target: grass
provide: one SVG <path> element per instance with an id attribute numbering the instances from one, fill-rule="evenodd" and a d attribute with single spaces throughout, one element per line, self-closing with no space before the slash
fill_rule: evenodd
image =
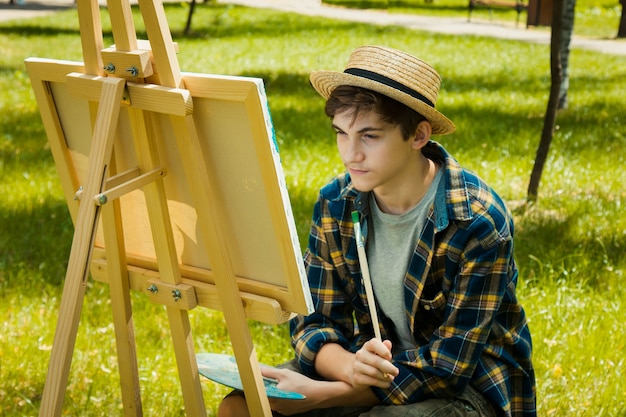
<path id="1" fill-rule="evenodd" d="M 432 63 L 442 75 L 445 83 L 437 106 L 457 124 L 457 133 L 440 139 L 462 164 L 480 173 L 515 208 L 524 199 L 545 110 L 549 86 L 549 46 L 468 36 L 456 37 L 229 6 L 197 5 L 192 36 L 182 38 L 187 9 L 181 4 L 168 4 L 166 10 L 175 40 L 179 42 L 181 69 L 194 72 L 260 76 L 265 81 L 301 242 L 306 242 L 309 215 L 319 187 L 342 169 L 334 148 L 332 131 L 322 112 L 322 102 L 307 84 L 308 72 L 315 69 L 341 69 L 353 48 L 364 43 L 384 44 L 413 52 Z M 575 49 L 571 55 L 570 108 L 559 113 L 557 130 L 541 185 L 538 205 L 516 212 L 516 255 L 520 269 L 519 295 L 528 313 L 534 341 L 540 416 L 626 416 L 626 385 L 624 371 L 626 293 L 623 288 L 626 244 L 625 188 L 626 123 L 622 103 L 626 89 L 623 58 Z M 70 11 L 50 17 L 0 24 L 0 294 L 0 414 L 8 417 L 38 414 L 73 230 L 23 62 L 28 56 L 82 60 L 76 15 Z M 66 414 L 85 416 L 119 415 L 121 400 L 107 286 L 90 281 L 85 300 L 64 408 Z M 165 312 L 135 292 L 132 296 L 145 415 L 183 416 L 184 412 Z M 221 313 L 197 308 L 190 313 L 197 352 L 231 352 Z M 287 327 L 250 323 L 260 361 L 275 365 L 291 356 Z M 210 416 L 227 389 L 206 381 L 202 385 Z M 105 46 L 113 43 L 104 13 Z"/>

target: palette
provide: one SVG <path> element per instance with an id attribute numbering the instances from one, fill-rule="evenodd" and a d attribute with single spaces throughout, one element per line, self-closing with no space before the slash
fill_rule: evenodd
<path id="1" fill-rule="evenodd" d="M 237 365 L 234 356 L 224 354 L 206 353 L 197 353 L 196 357 L 198 365 L 199 373 L 203 376 L 213 381 L 238 390 L 243 390 L 243 387 Z M 264 377 L 263 379 L 267 395 L 270 398 L 301 400 L 307 398 L 303 394 L 282 390 L 277 387 L 277 381 L 273 379 Z"/>

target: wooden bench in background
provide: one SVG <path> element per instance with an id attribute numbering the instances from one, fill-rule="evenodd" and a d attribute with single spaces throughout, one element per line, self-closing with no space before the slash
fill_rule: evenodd
<path id="1" fill-rule="evenodd" d="M 522 0 L 469 0 L 468 7 L 468 23 L 471 19 L 471 15 L 473 10 L 477 7 L 487 7 L 489 10 L 490 18 L 492 18 L 492 7 L 504 8 L 508 8 L 513 9 L 517 11 L 517 16 L 516 25 L 519 25 L 520 16 L 522 12 L 528 9 L 528 5 Z"/>

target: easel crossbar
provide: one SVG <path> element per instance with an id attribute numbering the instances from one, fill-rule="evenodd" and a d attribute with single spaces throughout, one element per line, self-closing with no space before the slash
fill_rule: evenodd
<path id="1" fill-rule="evenodd" d="M 241 291 L 241 301 L 247 318 L 269 324 L 282 324 L 289 320 L 293 314 L 282 309 L 281 304 L 275 299 Z M 183 276 L 182 283 L 189 285 L 194 288 L 198 306 L 224 312 L 223 302 L 215 285 L 208 282 L 203 282 L 196 279 L 187 278 Z M 152 269 L 147 269 L 136 266 L 129 265 L 128 270 L 130 289 L 141 292 L 149 296 L 155 295 L 149 290 L 152 282 L 162 282 L 158 273 Z M 94 259 L 91 264 L 91 273 L 93 278 L 99 282 L 110 283 L 109 265 L 105 259 Z M 169 297 L 165 302 L 160 303 L 181 307 Z M 207 275 L 206 271 L 201 273 Z"/>
<path id="2" fill-rule="evenodd" d="M 136 83 L 128 81 L 126 85 L 126 95 L 123 100 L 128 104 L 132 104 L 133 108 L 164 114 L 175 116 L 186 116 L 193 113 L 193 102 L 189 90 L 178 88 L 174 88 L 151 84 Z M 68 79 L 67 86 L 73 97 L 82 98 L 91 101 L 97 101 L 100 95 L 102 84 L 108 77 L 96 76 L 79 73 L 71 73 L 67 75 Z"/>
<path id="3" fill-rule="evenodd" d="M 93 198 L 96 205 L 103 205 L 113 200 L 117 199 L 130 192 L 145 186 L 167 175 L 167 170 L 163 168 L 156 168 L 144 174 L 138 175 L 137 177 L 130 179 L 125 182 L 110 188 L 103 192 L 95 195 Z M 108 180 L 107 183 L 115 181 Z M 133 171 L 129 172 L 130 173 L 135 172 Z"/>

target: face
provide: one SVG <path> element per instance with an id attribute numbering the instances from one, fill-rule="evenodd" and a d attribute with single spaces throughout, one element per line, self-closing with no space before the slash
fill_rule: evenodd
<path id="1" fill-rule="evenodd" d="M 355 120 L 350 110 L 335 114 L 333 121 L 333 127 L 336 132 L 337 144 L 340 156 L 352 179 L 353 184 L 357 190 L 364 192 L 373 191 L 383 195 L 403 188 L 404 181 L 414 181 L 414 164 L 417 159 L 413 139 L 404 140 L 399 126 L 388 124 L 382 121 L 376 112 L 361 112 Z"/>

